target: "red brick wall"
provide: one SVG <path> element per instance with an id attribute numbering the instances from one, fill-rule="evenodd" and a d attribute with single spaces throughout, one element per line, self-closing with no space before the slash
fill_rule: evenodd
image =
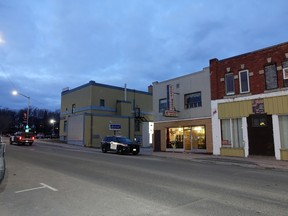
<path id="1" fill-rule="evenodd" d="M 282 62 L 288 60 L 286 55 L 288 55 L 288 42 L 259 50 L 237 56 L 221 60 L 215 59 L 210 59 L 210 71 L 211 93 L 211 100 L 222 99 L 225 95 L 225 82 L 220 80 L 221 78 L 225 79 L 226 68 L 230 68 L 230 71 L 235 75 L 239 76 L 239 71 L 248 69 L 249 73 L 253 73 L 253 75 L 249 77 L 250 85 L 250 94 L 257 94 L 264 93 L 265 89 L 265 78 L 264 73 L 259 73 L 260 70 L 264 71 L 264 66 L 272 64 L 276 64 L 276 67 L 282 66 Z M 278 78 L 278 87 L 280 90 L 283 86 L 283 74 L 282 70 L 277 70 Z M 238 79 L 234 79 L 235 89 L 235 95 L 240 95 L 239 78 Z M 271 58 L 271 63 L 267 63 L 267 58 Z M 242 70 L 241 65 L 245 65 Z"/>

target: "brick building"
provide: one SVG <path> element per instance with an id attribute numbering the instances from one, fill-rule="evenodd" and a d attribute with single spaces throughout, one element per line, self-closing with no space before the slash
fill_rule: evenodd
<path id="1" fill-rule="evenodd" d="M 213 154 L 218 155 L 235 156 L 246 157 L 250 155 L 267 155 L 274 156 L 279 160 L 288 160 L 288 42 L 222 60 L 214 59 L 210 60 L 211 103 L 212 115 L 213 145 Z"/>

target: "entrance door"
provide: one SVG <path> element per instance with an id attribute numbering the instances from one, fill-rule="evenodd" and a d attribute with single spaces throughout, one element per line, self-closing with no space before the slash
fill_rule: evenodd
<path id="1" fill-rule="evenodd" d="M 248 128 L 249 150 L 249 155 L 256 155 L 273 156 L 275 155 L 274 146 L 273 132 L 272 121 L 272 116 L 270 115 L 262 114 L 258 114 L 256 115 L 250 115 L 248 118 Z"/>
<path id="2" fill-rule="evenodd" d="M 161 131 L 159 130 L 155 130 L 154 133 L 154 150 L 155 152 L 160 151 L 161 151 Z"/>
<path id="3" fill-rule="evenodd" d="M 185 150 L 191 150 L 191 127 L 184 127 L 183 136 L 184 134 L 184 140 Z"/>

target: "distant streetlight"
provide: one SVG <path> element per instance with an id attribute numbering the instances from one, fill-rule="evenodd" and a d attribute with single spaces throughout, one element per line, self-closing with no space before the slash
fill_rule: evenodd
<path id="1" fill-rule="evenodd" d="M 53 126 L 52 131 L 52 135 L 55 135 L 54 129 L 54 125 L 56 121 L 57 120 L 51 119 L 50 122 Z"/>
<path id="2" fill-rule="evenodd" d="M 15 90 L 15 91 L 12 92 L 12 94 L 16 96 L 16 95 L 20 95 L 26 98 L 27 98 L 27 122 L 25 131 L 28 132 L 29 132 L 29 113 L 30 101 L 30 97 L 20 93 Z"/>

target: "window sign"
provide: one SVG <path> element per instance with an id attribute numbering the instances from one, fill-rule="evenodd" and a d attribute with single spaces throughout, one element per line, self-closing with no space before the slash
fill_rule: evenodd
<path id="1" fill-rule="evenodd" d="M 252 100 L 252 109 L 254 114 L 261 114 L 265 112 L 264 107 L 264 100 L 262 99 L 254 99 L 256 100 Z"/>

